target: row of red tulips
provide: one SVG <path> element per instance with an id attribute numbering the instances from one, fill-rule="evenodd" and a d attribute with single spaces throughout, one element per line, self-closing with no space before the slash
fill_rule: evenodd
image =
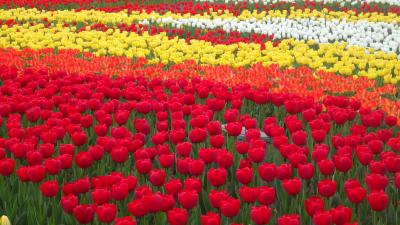
<path id="1" fill-rule="evenodd" d="M 28 69 L 18 77 L 3 70 L 1 76 L 0 99 L 0 154 L 0 174 L 4 176 L 0 194 L 3 209 L 16 224 L 71 224 L 78 223 L 159 224 L 167 222 L 172 225 L 189 224 L 296 224 L 313 222 L 317 225 L 372 224 L 395 224 L 399 223 L 398 190 L 400 186 L 400 139 L 398 135 L 397 119 L 380 110 L 365 109 L 359 101 L 343 97 L 328 97 L 320 102 L 290 94 L 271 93 L 267 88 L 253 89 L 245 84 L 229 88 L 223 84 L 197 78 L 173 80 L 147 79 L 140 77 L 120 77 L 113 79 L 107 76 L 83 75 L 68 75 L 64 72 L 50 73 Z M 27 215 L 20 215 L 14 210 L 22 207 Z M 44 197 L 38 196 L 37 184 Z M 26 196 L 26 191 L 31 191 L 33 196 Z M 24 200 L 32 204 L 21 205 Z M 67 213 L 60 216 L 61 209 Z"/>
<path id="2" fill-rule="evenodd" d="M 312 1 L 301 1 L 288 3 L 283 1 L 266 5 L 260 4 L 253 4 L 243 1 L 236 4 L 232 2 L 228 4 L 220 3 L 199 2 L 187 1 L 178 1 L 175 3 L 158 1 L 158 0 L 138 1 L 132 2 L 128 1 L 104 0 L 99 1 L 87 0 L 33 0 L 15 0 L 11 1 L 5 0 L 0 0 L 0 6 L 9 8 L 22 7 L 26 7 L 44 9 L 67 9 L 74 8 L 78 10 L 91 9 L 102 10 L 108 12 L 116 12 L 124 10 L 133 11 L 140 11 L 166 13 L 166 12 L 181 13 L 187 13 L 196 14 L 204 12 L 210 12 L 210 8 L 214 11 L 223 10 L 227 10 L 237 16 L 245 9 L 250 9 L 260 11 L 258 12 L 273 10 L 290 10 L 290 7 L 305 10 L 305 9 L 316 10 L 326 9 L 330 11 L 342 11 L 346 12 L 350 10 L 356 13 L 370 13 L 375 12 L 387 14 L 388 13 L 400 14 L 400 7 L 395 5 L 389 6 L 385 4 L 364 2 L 361 4 L 353 4 L 349 3 L 342 6 L 338 3 L 327 3 Z"/>

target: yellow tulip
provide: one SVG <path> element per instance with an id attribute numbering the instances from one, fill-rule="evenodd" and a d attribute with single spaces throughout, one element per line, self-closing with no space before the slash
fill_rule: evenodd
<path id="1" fill-rule="evenodd" d="M 3 215 L 2 217 L 1 215 L 0 221 L 0 225 L 11 225 L 10 221 L 7 216 Z"/>

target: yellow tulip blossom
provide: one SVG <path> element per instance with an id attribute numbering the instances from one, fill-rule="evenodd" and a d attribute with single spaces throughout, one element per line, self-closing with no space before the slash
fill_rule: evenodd
<path id="1" fill-rule="evenodd" d="M 0 221 L 0 225 L 11 225 L 11 223 L 7 216 L 3 215 L 2 217 L 1 215 Z"/>

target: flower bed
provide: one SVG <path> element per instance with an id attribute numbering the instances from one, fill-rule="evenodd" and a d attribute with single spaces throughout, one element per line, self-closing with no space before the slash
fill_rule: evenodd
<path id="1" fill-rule="evenodd" d="M 400 224 L 400 138 L 398 122 L 400 116 L 399 9 L 396 1 L 290 1 L 228 1 L 161 3 L 150 2 L 132 4 L 126 1 L 0 1 L 0 85 L 0 210 L 16 225 L 97 224 L 130 225 L 141 224 L 201 225 L 270 224 L 287 225 L 310 224 L 317 225 Z M 8 225 L 8 218 L 2 215 L 0 225 Z"/>

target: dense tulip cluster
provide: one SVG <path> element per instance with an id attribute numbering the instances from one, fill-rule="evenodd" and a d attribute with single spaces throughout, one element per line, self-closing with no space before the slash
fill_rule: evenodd
<path id="1" fill-rule="evenodd" d="M 0 6 L 9 8 L 16 7 L 25 7 L 45 9 L 69 9 L 73 8 L 78 10 L 95 8 L 107 12 L 115 12 L 123 10 L 135 11 L 136 10 L 144 10 L 148 12 L 159 12 L 164 13 L 169 11 L 172 12 L 189 13 L 193 15 L 203 12 L 209 12 L 210 9 L 217 10 L 227 10 L 235 15 L 239 15 L 244 10 L 250 8 L 260 11 L 267 11 L 277 9 L 288 9 L 293 6 L 299 9 L 325 9 L 335 11 L 346 11 L 350 10 L 357 13 L 394 13 L 399 14 L 400 10 L 399 3 L 395 0 L 339 1 L 335 0 L 321 1 L 278 1 L 252 0 L 248 1 L 238 0 L 234 1 L 230 0 L 198 0 L 194 1 L 172 0 L 172 2 L 167 2 L 160 0 L 142 0 L 133 2 L 118 0 L 63 0 L 16 0 L 12 1 L 4 0 L 0 0 Z"/>
<path id="2" fill-rule="evenodd" d="M 364 108 L 359 101 L 343 97 L 326 97 L 322 103 L 290 94 L 273 93 L 265 89 L 253 89 L 244 85 L 235 86 L 230 89 L 226 85 L 196 78 L 190 79 L 167 80 L 126 77 L 113 78 L 93 75 L 77 76 L 59 72 L 47 74 L 44 70 L 27 69 L 18 77 L 6 70 L 0 73 L 2 82 L 0 104 L 2 123 L 0 145 L 1 152 L 0 173 L 5 181 L 13 180 L 13 189 L 41 190 L 38 203 L 48 205 L 51 213 L 35 219 L 41 222 L 50 221 L 67 224 L 99 222 L 120 224 L 215 224 L 248 223 L 261 224 L 297 224 L 311 220 L 318 224 L 365 224 L 372 217 L 376 224 L 395 224 L 399 222 L 396 216 L 400 173 L 400 139 L 398 135 L 397 119 L 381 111 Z M 20 217 L 26 223 L 33 224 L 30 215 Z M 264 140 L 261 135 L 270 136 L 271 142 Z M 62 208 L 64 216 L 58 214 Z M 246 131 L 241 138 L 243 127 Z"/>
<path id="3" fill-rule="evenodd" d="M 350 3 L 354 5 L 356 4 L 363 3 L 370 3 L 368 4 L 375 3 L 380 3 L 394 5 L 400 5 L 400 3 L 396 0 L 343 0 L 317 0 L 313 0 L 309 2 L 323 2 L 324 4 L 333 3 L 339 3 L 343 5 Z M 232 2 L 237 4 L 237 3 L 245 1 L 250 3 L 251 4 L 257 3 L 264 4 L 275 3 L 282 2 L 286 2 L 290 3 L 292 2 L 296 2 L 296 0 L 283 0 L 285 1 L 277 0 L 198 0 L 196 1 L 203 2 L 215 2 L 222 1 L 226 3 Z"/>
<path id="4" fill-rule="evenodd" d="M 161 2 L 157 0 L 145 1 L 98 0 L 0 1 L 0 192 L 0 207 L 3 213 L 1 224 L 30 225 L 82 224 L 143 225 L 161 224 L 180 225 L 262 225 L 266 224 L 289 225 L 312 224 L 317 225 L 400 224 L 400 132 L 398 120 L 400 116 L 400 8 L 396 1 L 383 0 L 353 1 L 321 0 L 315 1 L 241 0 Z"/>
<path id="5" fill-rule="evenodd" d="M 265 66 L 275 63 L 284 68 L 304 65 L 316 70 L 322 70 L 348 76 L 354 75 L 367 77 L 371 79 L 383 79 L 384 83 L 396 84 L 400 79 L 398 31 L 398 18 L 391 15 L 380 15 L 371 17 L 359 16 L 352 17 L 352 13 L 335 14 L 328 11 L 310 11 L 294 10 L 290 13 L 284 10 L 279 10 L 260 13 L 245 11 L 236 17 L 231 13 L 225 11 L 194 15 L 189 18 L 189 14 L 133 11 L 105 12 L 96 10 L 68 11 L 63 10 L 51 11 L 18 8 L 14 9 L 1 10 L 0 19 L 5 21 L 6 25 L 1 26 L 0 47 L 43 49 L 47 48 L 64 49 L 75 49 L 85 52 L 92 52 L 98 56 L 111 55 L 131 58 L 144 57 L 148 58 L 150 63 L 175 64 L 194 59 L 198 64 L 241 66 L 247 67 L 260 62 Z M 178 30 L 203 29 L 222 29 L 227 34 L 221 34 L 220 38 L 230 37 L 232 32 L 247 36 L 247 40 L 236 37 L 219 42 L 207 35 L 178 35 L 172 38 L 163 31 L 172 30 L 167 26 L 176 26 Z M 148 32 L 138 32 L 132 26 L 132 22 L 149 27 Z M 264 39 L 253 38 L 247 33 L 255 33 L 261 36 L 273 37 L 273 44 Z M 106 31 L 98 31 L 97 23 L 110 25 Z M 345 16 L 349 19 L 337 20 Z M 162 28 L 151 30 L 154 26 Z M 17 20 L 18 24 L 10 23 Z"/>

